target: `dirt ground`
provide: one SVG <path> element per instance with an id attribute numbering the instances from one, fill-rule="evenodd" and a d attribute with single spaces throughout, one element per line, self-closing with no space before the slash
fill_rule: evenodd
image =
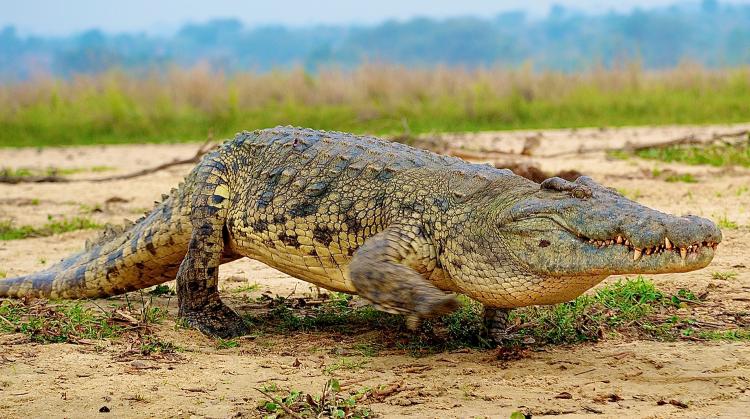
<path id="1" fill-rule="evenodd" d="M 531 351 L 519 360 L 500 360 L 497 350 L 462 350 L 414 358 L 407 351 L 389 348 L 367 357 L 353 349 L 355 343 L 368 336 L 353 337 L 334 333 L 296 333 L 240 339 L 238 347 L 219 349 L 216 342 L 194 331 L 174 328 L 174 314 L 155 328 L 158 337 L 186 349 L 172 357 L 120 358 L 128 343 L 116 340 L 78 344 L 39 344 L 20 342 L 0 335 L 0 417 L 95 417 L 104 405 L 113 417 L 258 417 L 257 403 L 264 398 L 255 388 L 273 382 L 280 387 L 315 392 L 332 376 L 352 389 L 401 383 L 401 391 L 367 406 L 382 417 L 508 417 L 514 411 L 530 412 L 535 417 L 562 415 L 566 417 L 737 417 L 747 415 L 750 404 L 750 345 L 745 342 L 630 341 L 621 337 L 608 337 L 598 343 L 551 347 Z M 750 170 L 691 166 L 636 159 L 608 160 L 602 152 L 546 158 L 519 156 L 512 160 L 533 163 L 548 171 L 575 169 L 650 206 L 670 213 L 689 213 L 737 222 L 738 228 L 723 230 L 724 240 L 713 263 L 705 269 L 685 274 L 654 275 L 653 280 L 661 289 L 672 290 L 682 287 L 709 292 L 705 305 L 731 304 L 739 312 L 750 312 L 750 261 L 746 243 L 750 242 Z M 0 220 L 12 219 L 19 225 L 43 225 L 49 217 L 85 215 L 103 223 L 136 218 L 184 176 L 191 166 L 179 166 L 144 177 L 102 183 L 38 184 L 0 185 Z M 564 130 L 539 132 L 489 133 L 440 136 L 453 145 L 504 160 L 503 152 L 519 152 L 528 136 L 538 138 L 537 155 L 595 146 L 664 141 L 689 134 L 703 136 L 749 128 L 732 126 Z M 142 145 L 0 150 L 0 166 L 11 167 L 90 169 L 102 165 L 113 169 L 98 174 L 87 170 L 71 176 L 83 178 L 125 173 L 194 154 L 198 144 Z M 50 237 L 0 242 L 0 270 L 11 276 L 37 271 L 81 248 L 85 239 L 98 235 L 95 231 L 78 231 Z M 241 260 L 221 267 L 221 287 L 232 306 L 240 303 L 230 290 L 257 283 L 251 297 L 266 292 L 283 295 L 309 293 L 309 286 L 252 260 Z M 654 169 L 693 174 L 698 183 L 669 183 L 652 175 Z M 713 271 L 735 271 L 735 279 L 712 279 Z M 156 301 L 174 312 L 175 300 L 163 298 Z M 684 407 L 657 403 L 662 400 L 686 403 Z M 380 331 L 371 331 L 374 340 Z"/>

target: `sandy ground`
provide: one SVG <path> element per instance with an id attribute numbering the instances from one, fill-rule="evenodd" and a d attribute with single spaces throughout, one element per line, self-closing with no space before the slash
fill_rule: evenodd
<path id="1" fill-rule="evenodd" d="M 187 349 L 172 357 L 121 358 L 129 343 L 116 340 L 79 344 L 34 344 L 14 341 L 13 336 L 0 336 L 0 417 L 100 417 L 99 408 L 107 406 L 115 417 L 258 417 L 257 404 L 264 397 L 253 389 L 268 383 L 314 392 L 333 376 L 353 389 L 401 383 L 403 390 L 367 407 L 383 417 L 507 417 L 517 409 L 539 417 L 558 415 L 569 417 L 737 417 L 746 415 L 750 404 L 750 346 L 745 342 L 658 342 L 609 337 L 599 343 L 538 349 L 517 360 L 500 360 L 496 350 L 464 350 L 414 358 L 404 351 L 389 348 L 367 357 L 352 349 L 357 342 L 379 340 L 378 330 L 356 337 L 331 333 L 304 333 L 241 339 L 237 348 L 217 349 L 217 343 L 192 330 L 175 329 L 172 315 L 155 329 L 159 338 Z M 652 278 L 661 289 L 672 290 L 682 287 L 709 292 L 706 305 L 735 307 L 737 312 L 750 312 L 750 255 L 745 244 L 750 240 L 750 171 L 679 165 L 635 159 L 609 161 L 602 152 L 575 156 L 514 158 L 553 171 L 573 168 L 648 205 L 671 213 L 688 213 L 734 221 L 740 227 L 724 230 L 724 240 L 713 263 L 704 270 L 678 275 L 657 275 Z M 42 225 L 49 217 L 85 215 L 101 222 L 136 218 L 187 173 L 191 166 L 180 166 L 132 180 L 95 183 L 0 185 L 0 220 L 12 219 L 19 224 Z M 498 157 L 504 152 L 519 152 L 528 136 L 539 138 L 536 153 L 542 155 L 596 146 L 663 141 L 690 134 L 701 137 L 748 128 L 744 126 L 599 129 L 446 135 L 441 138 L 456 146 Z M 82 178 L 125 173 L 194 154 L 198 144 L 181 144 L 0 150 L 0 167 L 89 169 L 100 165 L 113 168 L 97 174 L 86 170 L 72 176 Z M 93 231 L 79 231 L 52 237 L 0 242 L 0 270 L 11 276 L 37 271 L 80 248 L 84 240 L 97 234 Z M 225 291 L 250 284 L 260 284 L 250 297 L 265 292 L 283 295 L 308 292 L 310 286 L 248 259 L 222 266 L 221 287 Z M 653 168 L 693 174 L 699 183 L 668 183 L 652 176 Z M 738 275 L 732 280 L 711 279 L 715 271 L 732 271 Z M 677 400 L 688 405 L 683 408 L 659 400 Z M 237 306 L 237 297 L 230 297 L 228 302 Z M 167 298 L 156 301 L 166 307 Z"/>

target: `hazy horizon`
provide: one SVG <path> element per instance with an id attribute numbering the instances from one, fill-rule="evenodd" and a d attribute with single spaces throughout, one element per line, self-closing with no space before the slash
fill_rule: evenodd
<path id="1" fill-rule="evenodd" d="M 388 20 L 406 20 L 417 17 L 442 18 L 461 16 L 489 17 L 507 11 L 522 10 L 535 17 L 545 16 L 554 5 L 591 14 L 601 14 L 611 11 L 626 12 L 636 8 L 650 9 L 675 5 L 699 5 L 701 0 L 605 0 L 543 0 L 532 2 L 524 0 L 466 0 L 459 2 L 449 0 L 421 1 L 383 0 L 377 3 L 356 3 L 343 0 L 329 0 L 315 3 L 285 0 L 273 2 L 251 3 L 232 0 L 215 0 L 209 3 L 197 0 L 154 2 L 150 0 L 133 0 L 126 2 L 103 2 L 88 0 L 73 0 L 65 2 L 50 0 L 29 0 L 22 2 L 1 0 L 3 13 L 0 17 L 0 27 L 13 26 L 22 35 L 65 36 L 96 28 L 107 33 L 142 32 L 159 35 L 172 33 L 186 23 L 200 23 L 221 18 L 235 18 L 247 26 L 278 25 L 293 27 L 324 25 L 373 25 Z M 750 4 L 750 0 L 720 0 L 721 4 Z"/>

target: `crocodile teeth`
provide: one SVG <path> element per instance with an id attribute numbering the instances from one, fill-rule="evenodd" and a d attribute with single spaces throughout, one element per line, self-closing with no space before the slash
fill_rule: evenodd
<path id="1" fill-rule="evenodd" d="M 687 248 L 683 247 L 681 247 L 680 250 L 680 254 L 682 259 L 685 260 L 687 255 Z"/>
<path id="2" fill-rule="evenodd" d="M 624 241 L 625 246 L 630 246 L 630 243 L 628 239 L 625 239 L 625 243 Z"/>
<path id="3" fill-rule="evenodd" d="M 634 252 L 633 259 L 635 261 L 636 261 L 640 258 L 642 254 L 642 250 L 637 248 L 636 248 Z"/>
<path id="4" fill-rule="evenodd" d="M 623 243 L 623 239 L 622 236 L 618 235 L 616 238 L 616 242 L 617 244 L 621 244 Z"/>
<path id="5" fill-rule="evenodd" d="M 650 255 L 652 253 L 652 249 L 651 247 L 647 247 L 645 250 L 646 255 Z"/>
<path id="6" fill-rule="evenodd" d="M 672 248 L 672 244 L 666 236 L 664 240 L 665 241 L 665 245 L 666 249 L 671 250 Z"/>

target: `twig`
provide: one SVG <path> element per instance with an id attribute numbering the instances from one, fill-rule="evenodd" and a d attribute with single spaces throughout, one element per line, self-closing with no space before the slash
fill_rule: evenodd
<path id="1" fill-rule="evenodd" d="M 296 419 L 303 419 L 302 416 L 301 416 L 284 405 L 283 401 L 277 404 L 285 411 L 285 412 L 291 416 Z M 271 402 L 276 403 L 276 400 L 268 393 L 258 388 L 254 389 L 259 392 L 268 398 Z"/>
<path id="2" fill-rule="evenodd" d="M 683 298 L 679 296 L 675 295 L 672 297 L 674 298 L 680 302 L 683 302 L 687 304 L 691 304 L 705 306 L 712 305 L 710 304 L 702 301 L 689 299 Z"/>
<path id="3" fill-rule="evenodd" d="M 573 375 L 577 376 L 591 372 L 596 370 L 596 368 L 591 368 L 591 369 L 580 372 L 579 372 Z"/>
<path id="4" fill-rule="evenodd" d="M 110 315 L 111 318 L 111 313 L 106 312 L 100 305 L 95 302 L 97 301 L 91 300 L 89 301 L 94 304 L 102 313 L 106 315 Z"/>
<path id="5" fill-rule="evenodd" d="M 585 406 L 582 408 L 586 411 L 597 414 L 603 414 L 603 411 L 590 406 Z"/>

